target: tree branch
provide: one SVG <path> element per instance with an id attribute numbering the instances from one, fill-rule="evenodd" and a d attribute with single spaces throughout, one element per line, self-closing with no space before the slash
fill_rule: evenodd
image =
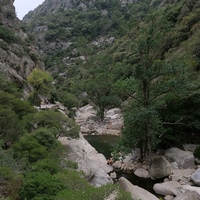
<path id="1" fill-rule="evenodd" d="M 180 123 L 185 117 L 186 116 L 182 116 L 180 119 L 173 123 L 169 122 L 164 122 L 161 124 L 166 125 L 183 125 L 185 123 Z"/>

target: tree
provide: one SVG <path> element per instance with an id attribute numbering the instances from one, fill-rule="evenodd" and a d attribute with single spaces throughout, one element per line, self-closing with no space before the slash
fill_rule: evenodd
<path id="1" fill-rule="evenodd" d="M 32 163 L 37 161 L 41 159 L 43 159 L 47 157 L 47 148 L 39 143 L 36 138 L 35 138 L 31 135 L 26 135 L 22 137 L 21 137 L 18 142 L 17 142 L 13 145 L 14 155 L 15 158 L 23 158 L 28 159 L 29 162 Z"/>
<path id="2" fill-rule="evenodd" d="M 57 111 L 51 110 L 46 110 L 48 111 L 43 111 L 28 115 L 25 117 L 24 118 L 25 127 L 27 128 L 28 132 L 30 132 L 34 131 L 39 128 L 45 128 L 52 132 L 53 133 L 55 137 L 65 136 L 74 137 L 78 137 L 79 133 L 79 127 L 74 121 L 74 120 L 69 118 L 63 114 Z"/>
<path id="3" fill-rule="evenodd" d="M 2 139 L 7 147 L 8 143 L 11 144 L 18 140 L 25 132 L 25 130 L 23 124 L 19 119 L 18 116 L 13 110 L 9 109 L 1 108 L 0 106 L 0 139 Z"/>
<path id="4" fill-rule="evenodd" d="M 27 78 L 28 83 L 32 85 L 33 89 L 33 100 L 31 101 L 37 100 L 39 99 L 39 95 L 46 95 L 48 96 L 50 91 L 52 88 L 52 82 L 53 80 L 49 73 L 46 72 L 39 69 L 34 69 Z"/>
<path id="5" fill-rule="evenodd" d="M 64 187 L 64 186 L 58 178 L 54 176 L 47 172 L 29 172 L 31 173 L 27 173 L 25 177 L 24 176 L 23 184 L 19 192 L 21 199 L 33 199 L 52 200 L 54 199 L 58 192 L 65 188 Z"/>
<path id="6" fill-rule="evenodd" d="M 176 66 L 166 63 L 163 59 L 163 49 L 165 46 L 165 40 L 170 23 L 159 13 L 154 13 L 149 15 L 145 22 L 140 22 L 138 29 L 134 31 L 135 36 L 132 40 L 133 62 L 132 66 L 133 70 L 133 79 L 135 80 L 133 85 L 135 93 L 131 96 L 133 100 L 131 106 L 125 115 L 125 124 L 123 132 L 122 144 L 124 147 L 128 147 L 132 149 L 138 147 L 140 148 L 141 159 L 143 159 L 149 155 L 149 153 L 155 146 L 158 142 L 159 136 L 164 132 L 162 120 L 159 116 L 158 109 L 164 105 L 164 96 L 171 91 L 175 83 L 173 78 L 176 73 Z"/>
<path id="7" fill-rule="evenodd" d="M 104 116 L 104 112 L 107 107 L 112 106 L 118 106 L 120 105 L 119 100 L 115 94 L 112 91 L 114 80 L 114 76 L 112 75 L 112 71 L 114 66 L 112 60 L 105 54 L 101 54 L 103 55 L 98 55 L 93 57 L 87 65 L 88 69 L 88 73 L 89 75 L 84 83 L 84 88 L 88 94 L 88 98 L 94 103 L 97 108 L 97 113 L 103 121 Z"/>

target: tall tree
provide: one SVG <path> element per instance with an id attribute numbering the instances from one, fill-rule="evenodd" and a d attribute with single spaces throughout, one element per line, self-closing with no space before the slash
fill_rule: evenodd
<path id="1" fill-rule="evenodd" d="M 134 32 L 134 37 L 131 38 L 133 57 L 133 65 L 132 63 L 133 72 L 132 76 L 135 81 L 133 85 L 135 93 L 132 95 L 133 103 L 125 115 L 125 123 L 122 140 L 122 145 L 131 149 L 138 147 L 140 147 L 141 159 L 144 159 L 158 142 L 159 135 L 164 132 L 161 119 L 159 117 L 158 110 L 163 104 L 163 97 L 171 90 L 174 85 L 173 79 L 170 77 L 175 75 L 175 65 L 168 65 L 163 59 L 162 51 L 165 46 L 165 39 L 167 36 L 167 32 L 169 29 L 169 24 L 161 14 L 154 13 L 148 16 L 145 23 L 142 21 Z"/>
<path id="2" fill-rule="evenodd" d="M 96 105 L 97 109 L 97 113 L 103 121 L 104 116 L 104 112 L 107 107 L 110 106 L 114 106 L 119 105 L 119 102 L 115 95 L 113 94 L 112 90 L 114 81 L 114 77 L 112 73 L 114 65 L 110 57 L 104 54 L 101 54 L 94 56 L 87 64 L 88 71 L 87 75 L 87 79 L 84 83 L 85 89 L 87 91 L 89 99 Z"/>
<path id="3" fill-rule="evenodd" d="M 30 74 L 27 79 L 28 83 L 32 85 L 34 91 L 33 92 L 33 101 L 35 100 L 39 100 L 39 95 L 46 95 L 48 96 L 50 91 L 52 88 L 52 82 L 53 80 L 49 73 L 46 72 L 39 69 L 34 69 Z"/>

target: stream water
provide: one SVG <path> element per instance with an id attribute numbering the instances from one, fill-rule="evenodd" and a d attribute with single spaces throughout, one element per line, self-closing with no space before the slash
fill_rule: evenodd
<path id="1" fill-rule="evenodd" d="M 84 136 L 87 141 L 100 153 L 102 153 L 106 158 L 107 159 L 111 157 L 111 153 L 117 141 L 118 137 L 119 136 L 107 135 L 86 135 L 88 136 Z M 133 174 L 129 174 L 121 172 L 117 172 L 118 179 L 119 178 L 122 176 L 129 180 L 132 184 L 137 185 L 142 188 L 143 188 L 148 191 L 157 196 L 154 191 L 153 189 L 153 185 L 160 181 L 156 181 L 156 182 L 150 179 L 146 179 L 140 178 L 136 176 L 132 173 Z"/>

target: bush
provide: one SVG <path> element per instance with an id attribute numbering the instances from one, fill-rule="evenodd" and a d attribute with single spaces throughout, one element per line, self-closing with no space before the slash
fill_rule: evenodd
<path id="1" fill-rule="evenodd" d="M 58 162 L 54 162 L 56 161 L 49 158 L 45 158 L 47 159 L 40 160 L 33 164 L 32 167 L 32 171 L 39 172 L 47 172 L 51 174 L 52 174 L 52 175 L 57 173 L 59 169 L 59 167 L 57 163 Z"/>
<path id="2" fill-rule="evenodd" d="M 19 141 L 13 145 L 14 154 L 15 158 L 27 158 L 30 163 L 32 163 L 44 158 L 48 156 L 47 155 L 46 147 L 39 144 L 36 138 L 35 138 L 31 135 L 27 135 L 22 137 L 21 137 Z"/>
<path id="3" fill-rule="evenodd" d="M 51 149 L 56 147 L 57 146 L 57 142 L 55 137 L 52 132 L 48 129 L 44 128 L 40 128 L 38 129 L 33 132 L 32 133 L 33 137 L 38 141 L 38 143 L 44 146 L 48 149 Z"/>
<path id="4" fill-rule="evenodd" d="M 23 184 L 19 192 L 20 197 L 21 199 L 34 200 L 54 200 L 55 195 L 64 188 L 64 186 L 59 179 L 47 172 L 29 172 L 31 173 L 27 173 L 25 177 L 24 176 Z"/>
<path id="5" fill-rule="evenodd" d="M 9 167 L 5 166 L 1 166 L 0 169 L 0 196 L 2 200 L 2 197 L 6 197 L 5 198 L 9 196 L 12 199 L 18 199 L 18 190 L 21 185 L 21 179 L 22 177 L 18 175 L 15 175 L 15 173 Z"/>
<path id="6" fill-rule="evenodd" d="M 7 42 L 10 43 L 16 42 L 17 41 L 17 37 L 12 33 L 12 31 L 7 28 L 6 28 L 2 26 L 0 26 L 0 39 L 2 39 Z"/>

